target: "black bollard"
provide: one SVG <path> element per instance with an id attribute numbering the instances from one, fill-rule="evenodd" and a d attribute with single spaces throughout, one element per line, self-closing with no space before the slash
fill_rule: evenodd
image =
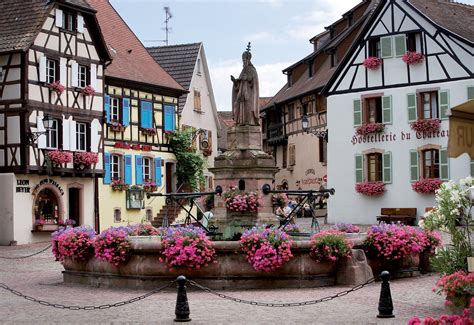
<path id="1" fill-rule="evenodd" d="M 382 279 L 381 289 L 378 307 L 379 315 L 378 313 L 377 318 L 391 318 L 395 317 L 393 314 L 393 305 L 390 288 L 390 282 L 389 284 L 390 277 L 390 273 L 387 271 L 383 271 L 380 275 L 381 281 Z"/>
<path id="2" fill-rule="evenodd" d="M 173 320 L 176 322 L 188 322 L 192 320 L 189 318 L 190 312 L 187 296 L 185 283 L 186 284 L 187 280 L 185 276 L 182 275 L 177 277 L 178 288 L 176 305 L 175 310 L 175 314 L 176 318 Z"/>

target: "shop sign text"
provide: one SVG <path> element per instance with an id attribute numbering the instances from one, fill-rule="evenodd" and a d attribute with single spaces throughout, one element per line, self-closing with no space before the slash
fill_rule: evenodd
<path id="1" fill-rule="evenodd" d="M 25 179 L 17 179 L 16 185 L 16 193 L 30 193 L 30 191 L 29 180 Z"/>
<path id="2" fill-rule="evenodd" d="M 39 182 L 34 188 L 32 192 L 32 195 L 36 195 L 37 192 L 40 187 L 46 184 L 50 184 L 56 187 L 59 191 L 62 197 L 64 195 L 64 191 L 62 188 L 55 180 L 48 178 L 49 179 L 44 179 Z"/>
<path id="3" fill-rule="evenodd" d="M 421 139 L 442 138 L 446 138 L 450 135 L 448 130 L 441 130 L 434 132 L 404 132 L 402 131 L 398 134 L 392 132 L 372 134 L 364 136 L 353 135 L 351 142 L 353 145 L 365 143 L 391 142 L 400 141 L 408 141 L 412 139 Z"/>

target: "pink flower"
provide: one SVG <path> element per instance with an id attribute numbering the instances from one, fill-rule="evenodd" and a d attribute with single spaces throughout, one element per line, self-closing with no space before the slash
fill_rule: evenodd
<path id="1" fill-rule="evenodd" d="M 385 191 L 385 186 L 384 182 L 379 181 L 377 182 L 365 182 L 357 183 L 355 188 L 358 193 L 369 196 L 375 196 L 382 195 Z"/>
<path id="2" fill-rule="evenodd" d="M 403 55 L 402 59 L 405 63 L 410 64 L 415 64 L 422 63 L 424 59 L 424 57 L 422 53 L 408 51 Z"/>
<path id="3" fill-rule="evenodd" d="M 97 153 L 89 152 L 75 152 L 74 155 L 74 163 L 77 164 L 83 164 L 87 166 L 91 166 L 92 164 L 96 164 L 98 161 L 98 155 Z"/>
<path id="4" fill-rule="evenodd" d="M 369 57 L 363 61 L 363 65 L 368 69 L 372 70 L 376 70 L 382 63 L 382 61 L 380 58 L 376 57 Z"/>
<path id="5" fill-rule="evenodd" d="M 385 125 L 382 123 L 366 123 L 356 129 L 356 134 L 360 136 L 365 136 L 369 134 L 376 133 L 380 133 L 384 131 Z"/>
<path id="6" fill-rule="evenodd" d="M 52 83 L 47 85 L 47 87 L 56 92 L 59 94 L 63 93 L 65 89 L 65 86 L 60 83 L 60 81 L 56 81 Z"/>
<path id="7" fill-rule="evenodd" d="M 95 89 L 90 85 L 88 85 L 81 90 L 81 94 L 83 94 L 85 96 L 90 96 L 95 94 Z"/>
<path id="8" fill-rule="evenodd" d="M 416 192 L 424 194 L 436 193 L 434 192 L 439 189 L 439 188 L 443 182 L 444 181 L 442 181 L 438 179 L 434 179 L 426 178 L 427 179 L 422 179 L 413 183 L 412 185 L 412 189 Z"/>
<path id="9" fill-rule="evenodd" d="M 48 154 L 49 159 L 55 164 L 60 164 L 72 162 L 72 153 L 58 150 L 54 150 L 52 151 L 48 151 L 47 156 Z"/>

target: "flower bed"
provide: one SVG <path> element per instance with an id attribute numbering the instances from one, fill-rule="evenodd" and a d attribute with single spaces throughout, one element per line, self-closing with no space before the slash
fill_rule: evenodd
<path id="1" fill-rule="evenodd" d="M 88 85 L 81 90 L 81 94 L 85 96 L 90 96 L 95 95 L 95 89 L 90 85 Z"/>
<path id="2" fill-rule="evenodd" d="M 65 86 L 60 83 L 60 81 L 56 81 L 47 85 L 48 88 L 54 91 L 58 94 L 62 94 L 65 90 Z"/>
<path id="3" fill-rule="evenodd" d="M 441 120 L 439 119 L 435 118 L 433 119 L 419 119 L 415 121 L 410 124 L 411 129 L 417 132 L 424 133 L 430 133 L 435 132 L 439 130 L 441 126 Z"/>
<path id="4" fill-rule="evenodd" d="M 53 253 L 58 260 L 62 261 L 66 259 L 71 259 L 75 261 L 85 261 L 94 255 L 94 248 L 93 244 L 96 233 L 90 226 L 82 226 L 74 228 L 67 227 L 53 235 Z"/>
<path id="5" fill-rule="evenodd" d="M 130 244 L 128 240 L 128 230 L 123 227 L 112 227 L 103 231 L 94 239 L 95 256 L 97 259 L 106 261 L 116 266 L 121 264 L 127 262 L 130 257 L 129 250 L 130 252 Z"/>
<path id="6" fill-rule="evenodd" d="M 92 165 L 98 163 L 98 155 L 97 153 L 89 152 L 75 152 L 74 155 L 74 164 L 75 164 L 79 167 L 88 168 Z"/>
<path id="7" fill-rule="evenodd" d="M 422 179 L 411 184 L 413 190 L 418 193 L 425 194 L 431 194 L 436 192 L 440 187 L 443 182 L 444 181 L 442 181 L 438 179 L 433 179 L 425 178 L 427 179 Z"/>
<path id="8" fill-rule="evenodd" d="M 379 67 L 382 63 L 382 59 L 381 59 L 377 57 L 369 57 L 363 61 L 363 65 L 368 69 L 371 70 L 375 70 L 379 68 Z"/>
<path id="9" fill-rule="evenodd" d="M 155 128 L 141 128 L 141 130 L 142 134 L 151 136 L 156 135 L 157 132 Z"/>
<path id="10" fill-rule="evenodd" d="M 198 269 L 202 267 L 207 266 L 215 259 L 215 251 L 211 241 L 207 238 L 203 229 L 198 227 L 189 226 L 185 227 L 170 227 L 163 230 L 162 240 L 164 257 L 159 260 L 166 262 L 169 267 L 182 267 L 190 269 L 194 268 Z"/>
<path id="11" fill-rule="evenodd" d="M 113 180 L 111 184 L 112 190 L 115 191 L 123 191 L 127 189 L 128 185 L 127 185 L 121 180 Z"/>
<path id="12" fill-rule="evenodd" d="M 272 204 L 273 206 L 283 208 L 287 206 L 289 201 L 287 195 L 284 193 L 277 193 L 272 195 Z"/>
<path id="13" fill-rule="evenodd" d="M 291 247 L 292 241 L 286 233 L 280 230 L 271 228 L 261 229 L 255 227 L 244 232 L 239 242 L 242 250 L 246 256 L 247 260 L 252 266 L 257 271 L 271 272 L 281 267 L 293 257 L 290 247 Z"/>
<path id="14" fill-rule="evenodd" d="M 385 125 L 382 123 L 366 123 L 356 129 L 356 134 L 360 136 L 365 136 L 374 133 L 380 133 L 384 131 Z"/>
<path id="15" fill-rule="evenodd" d="M 144 192 L 153 192 L 157 190 L 158 188 L 158 186 L 153 182 L 146 182 L 143 184 L 143 188 Z"/>
<path id="16" fill-rule="evenodd" d="M 422 53 L 408 51 L 402 56 L 402 60 L 406 63 L 410 65 L 413 64 L 418 64 L 423 62 L 424 61 L 424 57 Z"/>
<path id="17" fill-rule="evenodd" d="M 52 150 L 54 151 L 48 151 L 47 155 L 53 164 L 60 165 L 64 163 L 67 163 L 72 162 L 73 158 L 72 157 L 72 153 L 68 152 L 61 151 L 57 150 Z"/>
<path id="18" fill-rule="evenodd" d="M 239 191 L 237 187 L 233 186 L 227 191 L 222 194 L 224 198 L 226 204 L 226 208 L 232 211 L 241 212 L 257 212 L 260 207 L 261 207 L 262 203 L 261 199 L 261 195 L 256 192 L 243 192 Z"/>
<path id="19" fill-rule="evenodd" d="M 336 223 L 332 228 L 341 232 L 346 233 L 359 233 L 360 231 L 359 227 L 350 223 Z"/>
<path id="20" fill-rule="evenodd" d="M 367 196 L 377 196 L 382 195 L 385 191 L 385 183 L 380 181 L 378 182 L 365 182 L 357 183 L 355 187 L 356 192 Z"/>
<path id="21" fill-rule="evenodd" d="M 352 252 L 352 244 L 345 238 L 344 233 L 337 230 L 327 230 L 316 234 L 311 237 L 311 247 L 310 254 L 312 258 L 319 262 L 326 261 L 335 262 L 342 258 L 350 257 Z"/>
<path id="22" fill-rule="evenodd" d="M 462 308 L 466 308 L 470 306 L 471 300 L 474 295 L 474 273 L 467 273 L 463 271 L 459 271 L 449 275 L 443 275 L 436 283 L 436 287 L 432 290 L 438 294 L 446 294 L 446 304 L 451 306 L 451 304 L 455 307 Z"/>

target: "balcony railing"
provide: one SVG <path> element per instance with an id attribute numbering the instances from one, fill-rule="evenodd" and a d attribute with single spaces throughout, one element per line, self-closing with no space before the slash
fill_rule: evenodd
<path id="1" fill-rule="evenodd" d="M 284 127 L 283 123 L 279 123 L 277 124 L 271 125 L 268 127 L 267 136 L 267 143 L 271 145 L 286 141 L 286 136 L 284 131 Z"/>

